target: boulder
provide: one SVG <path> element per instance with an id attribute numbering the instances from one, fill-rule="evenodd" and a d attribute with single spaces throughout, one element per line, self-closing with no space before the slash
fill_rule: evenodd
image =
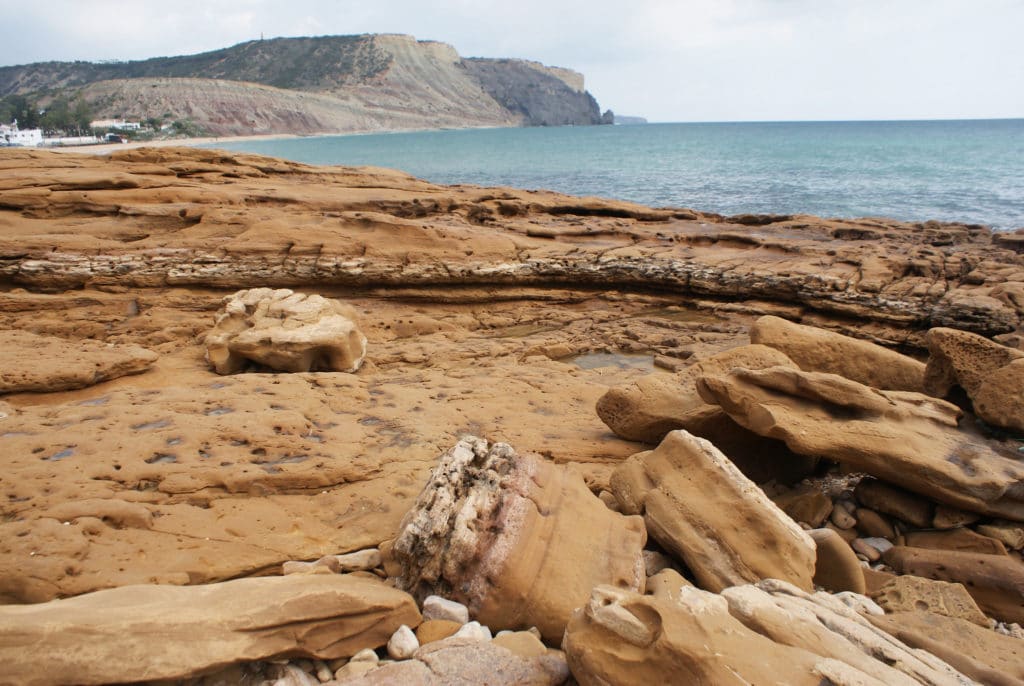
<path id="1" fill-rule="evenodd" d="M 37 686 L 52 684 L 97 684 L 180 679 L 237 661 L 255 661 L 284 655 L 332 659 L 351 656 L 363 649 L 380 647 L 400 625 L 418 625 L 420 616 L 412 597 L 379 581 L 342 575 L 300 575 L 284 577 L 248 578 L 201 586 L 139 585 L 127 586 L 39 604 L 0 606 L 0 652 L 5 682 Z"/>
<path id="2" fill-rule="evenodd" d="M 717 403 L 739 423 L 760 435 L 783 440 L 795 453 L 826 457 L 942 503 L 981 513 L 1024 522 L 1024 462 L 999 453 L 981 439 L 957 431 L 958 408 L 949 403 L 917 393 L 878 390 L 833 374 L 805 372 L 784 366 L 761 370 L 736 369 L 727 374 L 702 377 L 697 384 L 706 400 Z"/>
<path id="3" fill-rule="evenodd" d="M 910 612 L 901 612 L 880 617 L 869 617 L 870 622 L 912 648 L 930 653 L 943 660 L 962 673 L 980 683 L 992 686 L 1024 686 L 1024 648 L 1020 639 L 1002 635 L 960 618 L 920 611 Z"/>
<path id="4" fill-rule="evenodd" d="M 452 637 L 420 647 L 410 659 L 381 665 L 362 674 L 332 682 L 344 686 L 475 686 L 482 684 L 494 686 L 556 686 L 564 683 L 569 677 L 569 669 L 564 659 L 550 654 L 523 656 L 491 641 L 477 641 Z"/>
<path id="5" fill-rule="evenodd" d="M 401 570 L 395 582 L 421 599 L 433 593 L 465 604 L 474 618 L 495 630 L 538 627 L 546 640 L 558 643 L 573 609 L 585 603 L 594 585 L 607 584 L 643 591 L 646 570 L 641 552 L 647 538 L 642 519 L 614 513 L 589 491 L 579 474 L 530 455 L 518 455 L 509 445 L 466 436 L 443 455 L 415 504 L 402 521 L 390 554 Z"/>
<path id="6" fill-rule="evenodd" d="M 803 371 L 834 373 L 875 388 L 888 390 L 923 391 L 925 363 L 870 342 L 861 340 L 815 327 L 797 324 L 769 314 L 757 320 L 750 330 L 751 343 L 773 347 L 783 353 Z"/>
<path id="7" fill-rule="evenodd" d="M 27 392 L 56 392 L 82 388 L 123 376 L 143 372 L 151 368 L 158 358 L 156 353 L 135 345 L 115 345 L 87 339 L 75 340 L 40 335 L 19 330 L 0 331 L 0 394 Z"/>
<path id="8" fill-rule="evenodd" d="M 964 586 L 959 583 L 951 583 L 910 575 L 897 576 L 869 595 L 878 605 L 888 613 L 924 611 L 936 614 L 964 619 L 985 628 L 989 628 L 989 620 L 981 611 Z"/>
<path id="9" fill-rule="evenodd" d="M 962 552 L 978 553 L 990 555 L 1007 555 L 1006 548 L 1001 541 L 981 534 L 971 529 L 965 527 L 956 529 L 935 531 L 912 531 L 904 534 L 905 545 L 909 547 Z"/>
<path id="10" fill-rule="evenodd" d="M 946 551 L 897 546 L 886 552 L 883 558 L 885 563 L 901 574 L 908 574 L 943 581 L 963 584 L 984 613 L 1001 621 L 1024 623 L 1024 564 L 1019 559 L 1009 556 Z"/>
<path id="11" fill-rule="evenodd" d="M 782 510 L 796 522 L 806 524 L 813 528 L 820 527 L 833 511 L 833 502 L 821 489 L 811 484 L 804 484 L 771 498 Z"/>
<path id="12" fill-rule="evenodd" d="M 716 592 L 726 587 L 767 578 L 781 578 L 810 590 L 814 571 L 815 549 L 813 541 L 752 482 L 748 479 L 710 442 L 680 430 L 668 434 L 657 449 L 632 456 L 614 471 L 609 481 L 623 513 L 643 515 L 649 535 L 690 569 L 701 587 Z"/>
<path id="13" fill-rule="evenodd" d="M 934 505 L 924 497 L 890 485 L 878 480 L 865 478 L 858 483 L 854 492 L 856 499 L 863 505 L 877 512 L 883 513 L 920 528 L 929 528 L 933 523 Z"/>
<path id="14" fill-rule="evenodd" d="M 993 425 L 1024 432 L 1024 351 L 1005 346 L 977 334 L 948 328 L 934 328 L 927 333 L 927 340 L 930 356 L 925 375 L 925 392 L 944 398 L 955 385 L 961 387 L 972 401 L 975 412 L 981 419 Z"/>
<path id="15" fill-rule="evenodd" d="M 816 563 L 813 581 L 816 586 L 820 586 L 832 592 L 850 591 L 861 594 L 866 592 L 863 570 L 859 560 L 849 545 L 833 529 L 821 528 L 808 531 L 816 546 Z"/>
<path id="16" fill-rule="evenodd" d="M 679 588 L 676 597 L 667 595 L 645 596 L 605 587 L 596 587 L 589 602 L 574 614 L 562 643 L 573 675 L 581 683 L 620 685 L 663 683 L 670 674 L 672 683 L 691 684 L 770 683 L 798 684 L 964 684 L 971 683 L 945 663 L 925 653 L 917 653 L 876 628 L 827 594 L 806 594 L 789 585 L 766 583 L 733 587 L 718 595 L 690 587 Z"/>
<path id="17" fill-rule="evenodd" d="M 250 362 L 275 370 L 287 372 L 328 371 L 355 372 L 361 367 L 366 350 L 366 338 L 355 323 L 355 310 L 348 305 L 316 295 L 297 293 L 289 289 L 257 288 L 239 291 L 226 298 L 213 328 L 206 336 L 206 358 L 218 374 L 232 374 L 241 371 Z"/>

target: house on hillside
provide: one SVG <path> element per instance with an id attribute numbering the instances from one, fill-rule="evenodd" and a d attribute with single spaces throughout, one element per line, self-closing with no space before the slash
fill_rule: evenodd
<path id="1" fill-rule="evenodd" d="M 35 129 L 19 130 L 16 119 L 11 125 L 0 124 L 0 146 L 37 146 L 42 144 L 43 140 L 42 130 L 37 128 Z"/>
<path id="2" fill-rule="evenodd" d="M 118 120 L 112 119 L 96 120 L 90 123 L 91 129 L 110 129 L 126 131 L 139 131 L 142 127 L 141 122 L 130 122 L 123 119 Z"/>

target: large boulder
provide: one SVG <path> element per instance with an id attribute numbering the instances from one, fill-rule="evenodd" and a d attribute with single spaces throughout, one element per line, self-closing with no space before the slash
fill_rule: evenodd
<path id="1" fill-rule="evenodd" d="M 285 577 L 248 578 L 201 586 L 141 585 L 127 586 L 40 604 L 0 606 L 0 663 L 4 664 L 2 682 L 36 686 L 63 684 L 98 684 L 181 679 L 235 662 L 260 660 L 278 656 L 303 656 L 326 659 L 348 657 L 363 649 L 380 647 L 401 624 L 415 626 L 421 617 L 412 597 L 377 580 L 345 575 L 297 575 Z"/>
<path id="2" fill-rule="evenodd" d="M 697 382 L 703 397 L 720 405 L 736 421 L 756 433 L 785 441 L 789 448 L 799 454 L 826 457 L 956 508 L 1024 521 L 1024 462 L 996 452 L 984 441 L 956 430 L 959 409 L 947 402 L 916 393 L 878 390 L 833 374 L 803 372 L 786 366 L 762 370 L 735 370 L 727 374 L 704 377 Z"/>
<path id="3" fill-rule="evenodd" d="M 433 593 L 468 605 L 471 616 L 495 630 L 538 627 L 545 639 L 558 643 L 573 610 L 585 603 L 593 586 L 603 584 L 643 591 L 646 570 L 641 553 L 647 538 L 642 518 L 616 514 L 589 491 L 580 474 L 531 455 L 519 455 L 509 445 L 466 436 L 441 457 L 422 493 L 402 522 L 392 548 L 389 567 L 398 568 L 397 583 L 421 599 Z"/>
<path id="4" fill-rule="evenodd" d="M 149 370 L 159 357 L 156 353 L 134 345 L 115 345 L 87 339 L 75 340 L 34 334 L 26 331 L 7 330 L 0 332 L 0 393 L 39 392 L 53 392 L 83 388 L 108 380 Z"/>
<path id="5" fill-rule="evenodd" d="M 623 685 L 663 683 L 669 674 L 673 683 L 692 684 L 772 683 L 787 684 L 936 684 L 965 685 L 971 682 L 938 658 L 908 648 L 826 594 L 808 594 L 780 582 L 769 581 L 753 586 L 732 587 L 720 595 L 687 586 L 650 597 L 604 587 L 596 588 L 589 602 L 574 614 L 562 643 L 574 677 L 583 684 Z"/>
<path id="6" fill-rule="evenodd" d="M 288 372 L 329 371 L 354 372 L 360 368 L 366 351 L 366 338 L 355 324 L 355 310 L 348 305 L 316 295 L 297 293 L 289 289 L 256 288 L 240 291 L 226 298 L 212 330 L 206 336 L 207 359 L 218 374 L 232 374 L 240 371 L 251 362 L 274 370 Z"/>
<path id="7" fill-rule="evenodd" d="M 681 430 L 669 433 L 657 449 L 632 456 L 615 470 L 609 483 L 623 513 L 642 515 L 650 536 L 689 567 L 701 587 L 716 592 L 729 586 L 771 578 L 784 579 L 810 590 L 815 567 L 815 546 L 811 538 L 709 442 Z"/>
<path id="8" fill-rule="evenodd" d="M 775 316 L 768 315 L 760 318 L 750 329 L 750 342 L 772 347 L 782 352 L 800 368 L 807 371 L 834 373 L 875 388 L 890 390 L 922 391 L 925 371 L 925 363 L 872 343 L 815 327 L 797 324 Z"/>
<path id="9" fill-rule="evenodd" d="M 1005 346 L 977 334 L 948 328 L 933 328 L 926 334 L 930 355 L 926 371 L 925 386 L 927 392 L 938 397 L 946 397 L 954 386 L 960 386 L 972 401 L 975 412 L 983 420 L 993 425 L 1024 432 L 1024 351 Z"/>

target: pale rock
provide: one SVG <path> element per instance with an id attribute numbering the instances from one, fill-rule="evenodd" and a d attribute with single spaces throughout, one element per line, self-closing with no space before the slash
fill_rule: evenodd
<path id="1" fill-rule="evenodd" d="M 410 628 L 406 625 L 402 625 L 396 630 L 387 643 L 387 651 L 389 656 L 396 660 L 402 660 L 410 658 L 415 651 L 419 648 L 419 642 L 416 636 Z"/>
<path id="2" fill-rule="evenodd" d="M 315 686 L 320 682 L 302 669 L 295 665 L 286 665 L 284 668 L 284 674 L 274 682 L 274 686 Z"/>
<path id="3" fill-rule="evenodd" d="M 1015 522 L 1001 521 L 997 520 L 989 523 L 980 525 L 976 527 L 977 533 L 997 540 L 1001 542 L 1007 547 L 1014 550 L 1019 550 L 1024 549 L 1024 524 Z"/>
<path id="4" fill-rule="evenodd" d="M 313 661 L 314 669 L 314 674 L 319 682 L 324 683 L 331 680 L 333 677 L 333 672 L 323 660 L 318 659 Z"/>
<path id="5" fill-rule="evenodd" d="M 848 591 L 845 591 L 833 594 L 833 597 L 840 601 L 845 605 L 860 614 L 865 615 L 885 615 L 885 610 L 881 607 L 872 599 L 862 594 Z"/>
<path id="6" fill-rule="evenodd" d="M 375 548 L 371 548 L 349 553 L 331 556 L 337 563 L 340 572 L 345 573 L 360 571 L 367 571 L 375 569 L 382 565 L 382 557 L 379 549 Z"/>
<path id="7" fill-rule="evenodd" d="M 493 639 L 492 644 L 505 648 L 517 656 L 527 658 L 542 656 L 548 654 L 548 650 L 539 637 L 527 631 L 503 631 Z"/>
<path id="8" fill-rule="evenodd" d="M 430 595 L 424 599 L 422 606 L 422 613 L 425 620 L 447 620 L 464 624 L 469 623 L 469 613 L 468 609 L 464 604 L 435 595 Z"/>
<path id="9" fill-rule="evenodd" d="M 673 565 L 671 558 L 657 551 L 643 550 L 643 556 L 646 576 L 650 577 Z"/>
<path id="10" fill-rule="evenodd" d="M 360 661 L 351 661 L 338 669 L 333 675 L 336 682 L 345 683 L 349 680 L 357 678 L 374 670 L 379 666 L 376 662 Z"/>
<path id="11" fill-rule="evenodd" d="M 312 562 L 302 561 L 287 561 L 282 564 L 282 574 L 286 575 L 295 574 L 315 574 L 324 573 L 331 574 L 340 572 L 340 566 L 332 555 Z"/>
<path id="12" fill-rule="evenodd" d="M 876 344 L 815 327 L 797 324 L 775 316 L 760 317 L 750 330 L 751 343 L 770 346 L 782 352 L 804 371 L 833 373 L 875 388 L 889 390 L 922 391 L 926 364 Z"/>
<path id="13" fill-rule="evenodd" d="M 207 359 L 218 374 L 232 374 L 241 371 L 247 362 L 253 362 L 279 371 L 292 372 L 325 371 L 354 372 L 361 367 L 366 351 L 366 338 L 355 324 L 355 310 L 347 305 L 315 295 L 296 293 L 289 289 L 255 288 L 238 292 L 226 298 L 213 328 L 206 336 Z"/>
<path id="14" fill-rule="evenodd" d="M 903 575 L 894 578 L 870 595 L 888 613 L 914 612 L 923 611 L 941 615 L 960 618 L 988 628 L 989 620 L 980 609 L 963 584 L 940 581 L 912 575 Z"/>
<path id="15" fill-rule="evenodd" d="M 472 617 L 497 630 L 537 626 L 547 641 L 559 642 L 573 609 L 585 603 L 593 586 L 605 583 L 643 590 L 645 579 L 642 551 L 647 536 L 642 519 L 611 512 L 588 488 L 580 474 L 530 455 L 518 455 L 509 445 L 466 436 L 444 454 L 415 503 L 402 522 L 391 552 L 402 572 L 395 582 L 420 598 L 437 594 L 466 604 Z"/>
<path id="16" fill-rule="evenodd" d="M 958 408 L 950 403 L 916 393 L 877 390 L 836 375 L 806 372 L 787 367 L 777 367 L 764 370 L 734 370 L 728 374 L 704 377 L 697 383 L 706 400 L 720 404 L 736 421 L 759 434 L 784 441 L 793 452 L 832 459 L 851 469 L 861 470 L 939 502 L 972 511 L 1024 521 L 1024 463 L 993 451 L 986 443 L 957 430 Z"/>
<path id="17" fill-rule="evenodd" d="M 680 430 L 668 434 L 657 449 L 632 456 L 615 470 L 611 477 L 611 488 L 626 513 L 643 515 L 649 533 L 664 549 L 686 564 L 703 588 L 716 591 L 729 586 L 765 578 L 784 578 L 805 588 L 811 589 L 815 555 L 814 542 L 753 483 L 748 479 L 710 442 Z"/>
<path id="18" fill-rule="evenodd" d="M 489 641 L 493 638 L 489 627 L 482 625 L 477 621 L 472 621 L 462 625 L 454 635 L 456 637 L 474 641 Z"/>
<path id="19" fill-rule="evenodd" d="M 852 541 L 850 545 L 855 552 L 860 555 L 869 562 L 877 562 L 881 556 L 881 552 L 866 542 L 865 539 L 857 538 Z"/>

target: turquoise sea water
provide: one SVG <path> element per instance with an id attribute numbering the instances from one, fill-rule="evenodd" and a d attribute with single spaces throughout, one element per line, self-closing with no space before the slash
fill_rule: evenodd
<path id="1" fill-rule="evenodd" d="M 1024 119 L 1004 120 L 854 122 L 703 123 L 513 129 L 455 130 L 220 143 L 212 146 L 260 153 L 316 164 L 375 165 L 401 169 L 430 181 L 550 189 L 578 195 L 594 195 L 629 200 L 652 206 L 687 207 L 726 214 L 749 213 L 807 213 L 830 217 L 884 216 L 910 221 L 933 219 L 983 224 L 999 229 L 1024 228 Z"/>

